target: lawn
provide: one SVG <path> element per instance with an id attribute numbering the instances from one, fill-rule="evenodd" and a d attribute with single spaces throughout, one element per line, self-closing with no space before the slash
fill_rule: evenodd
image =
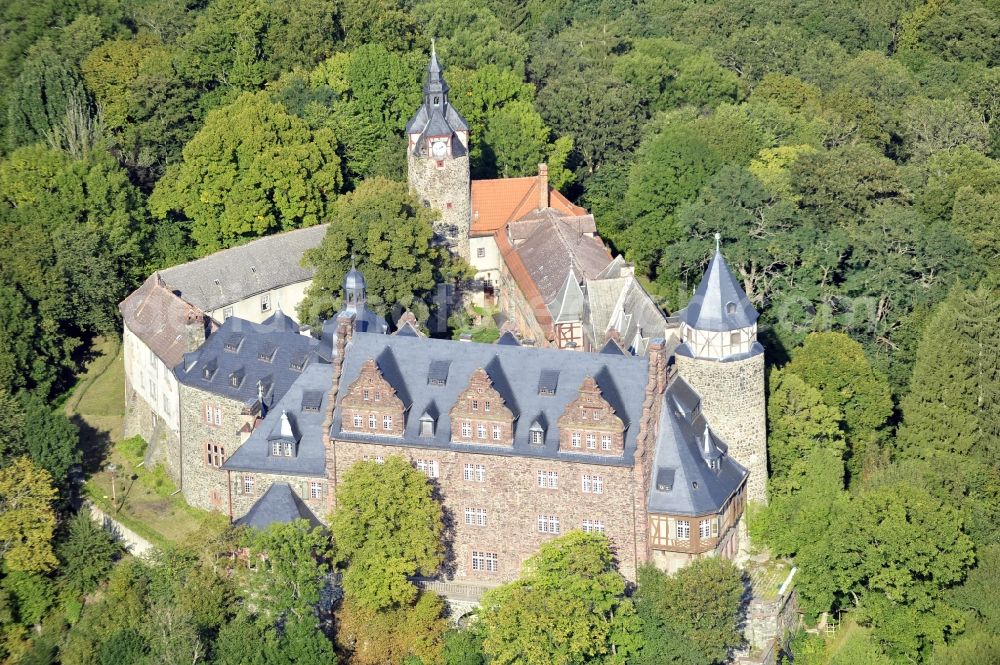
<path id="1" fill-rule="evenodd" d="M 64 406 L 67 415 L 81 428 L 81 444 L 85 457 L 85 469 L 91 473 L 84 489 L 89 498 L 132 530 L 158 545 L 183 540 L 200 527 L 207 513 L 190 507 L 179 494 L 174 494 L 175 487 L 162 468 L 146 469 L 140 464 L 142 456 L 137 454 L 132 440 L 122 441 L 125 406 L 125 381 L 123 357 L 119 340 L 98 337 L 92 349 L 94 358 L 88 363 Z M 106 467 L 110 461 L 116 465 L 114 494 L 112 490 L 111 474 Z M 113 494 L 118 498 L 118 509 L 111 504 Z"/>

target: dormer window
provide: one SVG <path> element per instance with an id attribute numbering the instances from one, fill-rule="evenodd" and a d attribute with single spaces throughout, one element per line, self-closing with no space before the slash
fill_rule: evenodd
<path id="1" fill-rule="evenodd" d="M 218 365 L 217 360 L 213 358 L 212 360 L 208 361 L 205 365 L 202 370 L 202 378 L 207 381 L 212 380 L 217 369 Z"/>
<path id="2" fill-rule="evenodd" d="M 733 315 L 737 313 L 737 306 L 735 302 L 729 301 L 726 305 L 726 311 L 728 315 Z"/>
<path id="3" fill-rule="evenodd" d="M 224 343 L 224 350 L 228 352 L 237 353 L 244 339 L 242 335 L 235 334 L 228 336 Z"/>
<path id="4" fill-rule="evenodd" d="M 419 436 L 422 438 L 430 438 L 434 436 L 435 423 L 434 418 L 427 413 L 424 413 L 419 422 Z"/>
<path id="5" fill-rule="evenodd" d="M 555 370 L 543 370 L 540 374 L 538 388 L 538 394 L 542 396 L 551 396 L 555 395 L 558 383 L 559 372 Z"/>
<path id="6" fill-rule="evenodd" d="M 281 455 L 281 441 L 273 441 L 271 447 L 271 455 L 276 457 Z"/>
<path id="7" fill-rule="evenodd" d="M 671 491 L 673 486 L 674 481 L 675 469 L 671 468 L 661 468 L 657 470 L 656 483 L 656 488 L 658 491 L 667 492 Z"/>
<path id="8" fill-rule="evenodd" d="M 302 372 L 306 364 L 306 360 L 305 356 L 300 355 L 291 359 L 289 366 L 291 370 L 298 372 Z"/>
<path id="9" fill-rule="evenodd" d="M 270 363 L 273 359 L 276 351 L 276 346 L 264 346 L 258 353 L 257 357 L 259 361 Z"/>
<path id="10" fill-rule="evenodd" d="M 446 385 L 450 366 L 450 361 L 446 361 L 434 360 L 430 364 L 427 381 L 428 385 L 441 386 Z"/>
<path id="11" fill-rule="evenodd" d="M 291 442 L 286 441 L 283 446 L 284 456 L 289 457 L 293 457 L 293 446 Z"/>
<path id="12" fill-rule="evenodd" d="M 323 395 L 322 391 L 304 391 L 301 404 L 301 408 L 304 413 L 319 413 Z"/>

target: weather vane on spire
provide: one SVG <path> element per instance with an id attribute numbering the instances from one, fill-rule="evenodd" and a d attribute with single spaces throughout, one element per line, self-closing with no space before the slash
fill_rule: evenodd
<path id="1" fill-rule="evenodd" d="M 721 235 L 718 231 L 714 235 L 714 236 L 716 243 L 716 251 L 719 252 L 720 250 L 720 245 Z"/>

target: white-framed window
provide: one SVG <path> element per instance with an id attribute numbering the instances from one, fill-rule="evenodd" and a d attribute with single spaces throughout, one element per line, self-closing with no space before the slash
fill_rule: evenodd
<path id="1" fill-rule="evenodd" d="M 233 309 L 230 305 L 230 307 L 225 307 L 223 310 L 223 319 L 224 321 L 229 318 L 233 317 Z"/>
<path id="2" fill-rule="evenodd" d="M 475 571 L 496 572 L 498 568 L 498 556 L 496 553 L 472 551 L 472 569 Z"/>
<path id="3" fill-rule="evenodd" d="M 677 520 L 676 525 L 677 539 L 682 540 L 690 540 L 690 522 L 687 520 Z"/>
<path id="4" fill-rule="evenodd" d="M 492 425 L 492 440 L 500 440 L 501 436 L 501 429 L 500 425 Z"/>
<path id="5" fill-rule="evenodd" d="M 611 445 L 612 439 L 611 435 L 607 434 L 603 434 L 601 444 L 602 450 L 607 451 L 611 449 Z"/>
<path id="6" fill-rule="evenodd" d="M 571 443 L 572 447 L 577 448 L 581 448 L 581 436 L 580 432 L 573 432 L 571 436 Z"/>
<path id="7" fill-rule="evenodd" d="M 465 518 L 465 524 L 474 526 L 485 527 L 487 524 L 486 508 L 465 508 L 464 514 Z"/>
<path id="8" fill-rule="evenodd" d="M 383 430 L 392 430 L 393 420 L 392 416 L 388 415 L 383 415 Z"/>
<path id="9" fill-rule="evenodd" d="M 477 438 L 481 440 L 485 440 L 487 435 L 486 426 L 482 423 L 478 423 L 476 428 L 477 434 Z"/>
<path id="10" fill-rule="evenodd" d="M 487 412 L 491 412 L 491 401 L 489 400 L 484 400 L 484 411 Z"/>
<path id="11" fill-rule="evenodd" d="M 472 410 L 478 410 L 479 406 L 479 403 L 477 399 L 473 399 L 471 403 L 472 405 Z"/>
<path id="12" fill-rule="evenodd" d="M 353 423 L 355 428 L 362 428 L 364 423 L 362 415 L 356 413 L 353 417 Z"/>
<path id="13" fill-rule="evenodd" d="M 586 493 L 592 493 L 599 494 L 603 493 L 603 480 L 600 475 L 584 474 L 582 477 L 582 491 Z"/>
<path id="14" fill-rule="evenodd" d="M 484 247 L 480 247 L 478 248 L 477 249 L 477 258 L 485 258 L 486 255 L 486 251 Z"/>
<path id="15" fill-rule="evenodd" d="M 538 486 L 544 488 L 554 489 L 558 487 L 558 472 L 554 471 L 540 470 L 537 472 Z"/>
<path id="16" fill-rule="evenodd" d="M 474 482 L 485 482 L 486 471 L 484 465 L 476 464 L 464 464 L 464 480 Z"/>
<path id="17" fill-rule="evenodd" d="M 471 423 L 468 421 L 463 421 L 461 426 L 462 438 L 471 438 Z"/>
<path id="18" fill-rule="evenodd" d="M 543 442 L 543 432 L 536 430 L 530 432 L 530 443 L 534 445 L 541 445 Z"/>
<path id="19" fill-rule="evenodd" d="M 375 429 L 377 425 L 377 422 L 376 417 L 373 413 L 368 416 L 368 421 L 369 429 Z"/>
<path id="20" fill-rule="evenodd" d="M 543 533 L 560 534 L 560 524 L 558 516 L 542 515 L 537 517 L 537 528 L 539 532 Z"/>
<path id="21" fill-rule="evenodd" d="M 214 423 L 217 427 L 222 425 L 222 414 L 221 407 L 217 406 L 216 405 L 214 415 Z"/>
<path id="22" fill-rule="evenodd" d="M 273 441 L 271 445 L 271 456 L 277 456 L 281 455 L 281 441 Z"/>
<path id="23" fill-rule="evenodd" d="M 593 433 L 587 433 L 586 437 L 587 445 L 587 449 L 596 449 L 596 435 Z"/>
<path id="24" fill-rule="evenodd" d="M 267 294 L 263 294 L 260 299 L 260 311 L 265 312 L 270 311 L 271 308 L 270 295 L 269 293 Z"/>
<path id="25" fill-rule="evenodd" d="M 598 533 L 603 534 L 605 531 L 604 523 L 600 520 L 592 520 L 586 519 L 582 521 L 582 530 L 586 533 Z"/>
<path id="26" fill-rule="evenodd" d="M 214 407 L 211 405 L 206 405 L 205 410 L 205 420 L 207 424 L 214 424 Z"/>
<path id="27" fill-rule="evenodd" d="M 363 401 L 369 401 L 370 397 L 370 391 L 367 389 L 363 389 L 362 393 L 363 399 Z"/>
<path id="28" fill-rule="evenodd" d="M 376 390 L 374 394 L 374 397 L 375 401 L 381 401 L 381 392 L 380 390 Z"/>
<path id="29" fill-rule="evenodd" d="M 712 520 L 706 520 L 700 520 L 699 525 L 699 537 L 702 539 L 706 539 L 711 537 L 711 524 Z"/>
<path id="30" fill-rule="evenodd" d="M 245 475 L 243 478 L 243 493 L 247 495 L 253 495 L 254 491 L 255 479 L 253 475 Z"/>
<path id="31" fill-rule="evenodd" d="M 439 469 L 438 462 L 434 460 L 416 460 L 415 462 L 416 468 L 430 478 L 435 478 L 439 477 Z"/>
<path id="32" fill-rule="evenodd" d="M 313 499 L 318 499 L 322 498 L 323 490 L 322 483 L 317 481 L 312 481 L 310 485 L 310 497 Z"/>
<path id="33" fill-rule="evenodd" d="M 293 444 L 289 442 L 284 442 L 284 456 L 292 457 L 294 453 Z"/>
<path id="34" fill-rule="evenodd" d="M 157 386 L 155 380 L 150 380 L 149 390 L 151 402 L 155 405 L 157 398 Z"/>

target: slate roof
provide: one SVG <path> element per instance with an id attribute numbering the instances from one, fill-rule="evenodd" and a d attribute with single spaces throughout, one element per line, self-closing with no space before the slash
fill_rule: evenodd
<path id="1" fill-rule="evenodd" d="M 528 177 L 478 180 L 471 182 L 472 227 L 470 232 L 472 236 L 489 236 L 507 224 L 520 219 L 538 209 L 539 196 L 538 188 L 542 179 L 537 176 Z M 556 189 L 549 186 L 549 207 L 561 213 L 572 216 L 589 216 L 586 209 L 575 205 Z"/>
<path id="2" fill-rule="evenodd" d="M 330 350 L 318 340 L 298 332 L 298 327 L 289 328 L 290 319 L 279 311 L 263 323 L 254 323 L 235 317 L 228 318 L 216 332 L 196 351 L 185 355 L 173 371 L 180 383 L 238 401 L 248 406 L 253 405 L 258 399 L 258 380 L 265 385 L 264 403 L 270 408 L 283 397 L 292 385 L 310 365 L 330 361 Z M 239 378 L 238 386 L 232 386 L 232 377 L 235 373 Z M 206 380 L 204 373 L 207 368 L 211 376 Z"/>
<path id="3" fill-rule="evenodd" d="M 448 100 L 449 87 L 443 76 L 443 72 L 436 58 L 436 53 L 433 48 L 423 88 L 424 101 L 407 124 L 405 130 L 407 134 L 420 133 L 413 150 L 422 155 L 426 145 L 425 138 L 443 136 L 452 137 L 455 131 L 469 132 L 469 128 L 467 122 Z M 461 141 L 454 138 L 449 142 L 454 156 L 468 154 Z M 435 106 L 431 100 L 436 97 L 440 99 L 440 104 Z"/>
<path id="4" fill-rule="evenodd" d="M 672 337 L 672 329 L 676 327 L 667 322 L 667 317 L 630 271 L 606 271 L 600 278 L 585 281 L 586 305 L 585 330 L 591 340 L 591 344 L 596 347 L 602 344 L 610 331 L 615 331 L 626 348 L 633 354 L 643 355 L 647 352 L 649 343 L 652 339 L 661 338 L 668 340 Z M 617 257 L 613 263 L 621 262 L 621 257 Z"/>
<path id="5" fill-rule="evenodd" d="M 295 380 L 287 391 L 271 409 L 246 441 L 223 464 L 224 470 L 247 471 L 274 474 L 325 477 L 326 470 L 322 431 L 333 373 L 333 365 L 316 363 L 307 367 Z M 281 434 L 283 413 L 287 419 L 294 437 L 298 439 L 296 456 L 291 457 L 270 455 L 270 441 Z M 309 410 L 315 404 L 314 397 L 319 397 L 317 409 Z"/>
<path id="6" fill-rule="evenodd" d="M 582 321 L 584 313 L 584 295 L 574 271 L 570 269 L 562 287 L 552 302 L 546 306 L 552 314 L 554 323 Z"/>
<path id="7" fill-rule="evenodd" d="M 339 400 L 358 376 L 363 363 L 373 357 L 386 380 L 395 388 L 406 409 L 403 439 L 341 430 L 341 408 L 338 402 L 331 433 L 336 439 L 388 443 L 417 447 L 507 455 L 586 461 L 609 465 L 632 465 L 648 373 L 648 361 L 644 358 L 538 348 L 423 338 L 362 334 L 355 334 L 345 353 Z M 580 386 L 587 375 L 594 377 L 603 394 L 626 425 L 624 458 L 558 451 L 557 421 L 569 402 L 577 398 Z M 449 413 L 460 393 L 466 389 L 470 377 L 477 368 L 484 368 L 514 416 L 514 447 L 452 443 Z M 444 385 L 429 384 L 428 373 L 434 361 L 450 361 L 448 377 Z M 419 437 L 419 419 L 425 413 L 438 415 L 433 437 Z M 529 443 L 529 429 L 536 420 L 545 430 L 544 444 L 540 446 Z M 539 382 L 544 371 L 548 382 L 556 381 L 555 395 L 539 396 Z"/>
<path id="8" fill-rule="evenodd" d="M 186 349 L 185 330 L 188 320 L 201 319 L 204 326 L 206 316 L 202 311 L 184 301 L 167 288 L 158 273 L 154 273 L 146 281 L 119 304 L 124 324 L 134 334 L 169 368 L 174 367 L 182 358 Z"/>
<path id="9" fill-rule="evenodd" d="M 712 433 L 700 408 L 700 397 L 682 378 L 676 377 L 664 394 L 654 461 L 651 469 L 650 490 L 647 505 L 649 512 L 682 515 L 702 515 L 717 512 L 739 488 L 748 474 L 747 470 L 727 455 L 725 443 Z M 658 476 L 671 478 L 673 487 L 667 491 L 657 489 Z M 712 470 L 708 459 L 718 459 L 718 470 Z M 706 436 L 709 450 L 706 454 Z"/>
<path id="10" fill-rule="evenodd" d="M 720 332 L 731 331 L 752 326 L 757 320 L 759 316 L 740 284 L 733 275 L 719 250 L 717 250 L 702 280 L 687 307 L 677 314 L 690 327 L 700 330 Z"/>
<path id="11" fill-rule="evenodd" d="M 327 226 L 319 225 L 264 237 L 236 247 L 220 251 L 195 261 L 165 269 L 160 273 L 168 288 L 185 300 L 206 312 L 210 312 L 255 295 L 313 278 L 316 269 L 300 265 L 306 250 L 318 246 L 324 238 Z"/>
<path id="12" fill-rule="evenodd" d="M 299 519 L 306 519 L 313 527 L 320 526 L 320 522 L 302 500 L 286 482 L 275 482 L 244 516 L 234 521 L 236 525 L 249 526 L 256 529 L 263 530 L 275 523 L 286 523 Z"/>

